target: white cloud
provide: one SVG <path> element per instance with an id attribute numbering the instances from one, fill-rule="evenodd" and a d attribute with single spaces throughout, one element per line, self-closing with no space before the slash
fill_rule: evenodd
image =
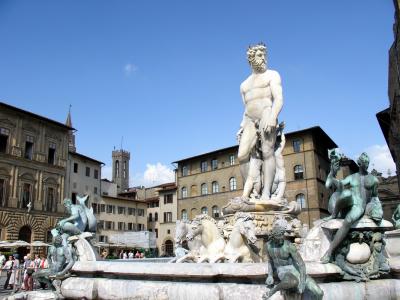
<path id="1" fill-rule="evenodd" d="M 367 148 L 362 152 L 366 152 L 370 158 L 370 170 L 375 169 L 383 174 L 383 176 L 388 176 L 388 169 L 392 176 L 396 174 L 396 169 L 395 164 L 390 153 L 390 151 L 387 145 L 373 145 Z M 356 157 L 355 160 L 356 161 L 358 157 Z"/>
<path id="2" fill-rule="evenodd" d="M 137 173 L 130 177 L 130 186 L 138 186 L 142 185 L 146 187 L 149 187 L 161 184 L 175 181 L 175 174 L 173 170 L 167 166 L 162 164 L 158 162 L 159 163 L 153 164 L 147 164 L 144 173 Z"/>
<path id="3" fill-rule="evenodd" d="M 131 63 L 127 63 L 124 67 L 124 69 L 125 75 L 130 76 L 130 75 L 138 70 L 138 67 L 135 65 Z"/>

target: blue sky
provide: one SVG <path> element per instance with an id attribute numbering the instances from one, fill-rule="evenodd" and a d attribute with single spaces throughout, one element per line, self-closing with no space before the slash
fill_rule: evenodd
<path id="1" fill-rule="evenodd" d="M 383 170 L 392 167 L 383 136 L 374 115 L 388 106 L 387 85 L 388 51 L 393 41 L 394 6 L 391 0 L 320 1 L 316 0 L 294 1 L 172 1 L 24 1 L 0 0 L 0 101 L 64 122 L 71 103 L 73 124 L 77 129 L 77 151 L 106 162 L 104 173 L 108 175 L 113 146 L 119 148 L 123 137 L 123 147 L 131 152 L 132 185 L 156 183 L 169 175 L 172 161 L 235 144 L 235 135 L 242 117 L 243 107 L 239 92 L 239 84 L 251 73 L 244 54 L 249 44 L 264 41 L 268 48 L 269 67 L 278 71 L 283 79 L 284 105 L 280 120 L 285 120 L 288 132 L 319 124 L 349 157 L 353 157 L 367 149 L 375 159 L 375 167 Z M 149 183 L 149 171 L 153 177 Z"/>

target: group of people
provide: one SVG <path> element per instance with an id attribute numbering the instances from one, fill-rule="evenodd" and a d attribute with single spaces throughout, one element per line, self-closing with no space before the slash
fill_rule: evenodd
<path id="1" fill-rule="evenodd" d="M 23 257 L 23 261 L 20 261 L 18 254 L 14 254 L 9 256 L 7 261 L 3 254 L 0 255 L 0 264 L 1 270 L 6 272 L 6 280 L 4 284 L 4 289 L 13 289 L 17 288 L 20 282 L 20 276 L 22 276 L 21 284 L 21 290 L 32 291 L 34 286 L 33 274 L 40 269 L 44 269 L 48 268 L 48 263 L 47 259 L 43 254 L 40 258 L 38 254 L 33 255 L 29 254 Z M 42 284 L 40 284 L 42 289 L 46 287 Z"/>
<path id="2" fill-rule="evenodd" d="M 135 254 L 134 254 L 132 250 L 128 252 L 126 251 L 121 250 L 120 255 L 119 253 L 119 258 L 122 259 L 132 259 L 137 258 L 135 259 L 145 258 L 145 254 L 143 252 L 139 252 L 138 249 Z"/>

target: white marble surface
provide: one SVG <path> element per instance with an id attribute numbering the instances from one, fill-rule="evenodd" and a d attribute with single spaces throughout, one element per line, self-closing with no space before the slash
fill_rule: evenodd
<path id="1" fill-rule="evenodd" d="M 69 299 L 80 299 L 84 297 L 89 300 L 91 299 L 108 300 L 124 299 L 147 300 L 227 300 L 260 299 L 267 288 L 262 284 L 213 283 L 203 283 L 173 282 L 173 276 L 170 281 L 143 281 L 111 279 L 70 278 L 65 281 L 62 286 L 62 292 L 65 297 Z M 379 280 L 373 280 L 365 283 L 343 282 L 321 283 L 320 286 L 324 292 L 324 300 L 375 300 L 400 299 L 400 280 L 392 279 L 383 279 Z M 278 292 L 270 299 L 275 300 L 279 300 L 283 299 Z"/>

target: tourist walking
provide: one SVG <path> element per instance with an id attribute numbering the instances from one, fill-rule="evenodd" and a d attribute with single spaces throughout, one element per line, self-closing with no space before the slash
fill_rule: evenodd
<path id="1" fill-rule="evenodd" d="M 128 256 L 129 259 L 133 259 L 134 257 L 134 255 L 132 251 L 133 250 L 129 251 Z"/>
<path id="2" fill-rule="evenodd" d="M 32 276 L 35 270 L 35 268 L 34 261 L 31 260 L 31 256 L 30 254 L 26 254 L 28 255 L 24 257 L 24 262 L 23 267 L 24 271 L 23 278 L 23 289 L 25 289 L 27 291 L 32 291 L 33 289 L 33 276 Z"/>
<path id="3" fill-rule="evenodd" d="M 6 280 L 4 285 L 4 289 L 8 289 L 11 276 L 12 275 L 12 271 L 14 263 L 14 259 L 12 255 L 10 255 L 9 258 L 9 260 L 7 261 L 2 269 L 5 270 L 6 270 Z M 12 290 L 12 287 L 11 288 Z"/>

